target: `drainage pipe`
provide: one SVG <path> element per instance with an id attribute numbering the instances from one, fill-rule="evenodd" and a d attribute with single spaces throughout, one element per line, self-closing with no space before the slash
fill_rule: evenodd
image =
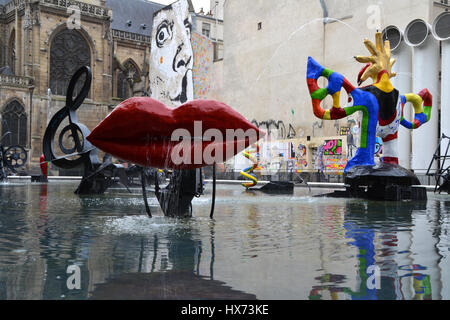
<path id="1" fill-rule="evenodd" d="M 405 41 L 409 46 L 413 47 L 413 92 L 417 93 L 426 87 L 437 101 L 439 90 L 439 42 L 432 36 L 430 36 L 432 28 L 428 23 L 420 19 L 417 19 L 410 22 L 405 30 Z M 433 157 L 439 138 L 439 115 L 437 102 L 431 112 L 431 118 L 429 122 L 420 128 L 413 131 L 412 138 L 412 168 L 418 175 L 424 175 Z M 437 165 L 435 162 L 432 167 L 433 170 L 437 169 Z"/>
<path id="2" fill-rule="evenodd" d="M 403 32 L 395 26 L 392 25 L 387 27 L 383 30 L 383 38 L 390 41 L 392 56 L 396 61 L 391 71 L 396 72 L 397 76 L 391 79 L 393 85 L 400 93 L 402 95 L 412 92 L 412 48 L 405 43 Z M 411 169 L 412 138 L 412 134 L 411 130 L 407 129 L 402 126 L 400 126 L 398 134 L 398 147 L 399 163 L 403 168 Z M 404 118 L 411 122 L 413 121 L 413 115 L 412 108 L 405 108 Z"/>
<path id="3" fill-rule="evenodd" d="M 432 31 L 435 38 L 441 42 L 442 49 L 441 80 L 441 120 L 440 124 L 441 130 L 441 136 L 444 134 L 450 137 L 450 92 L 449 88 L 450 78 L 450 12 L 443 12 L 433 21 Z M 441 146 L 441 156 L 444 156 L 446 152 L 446 147 L 443 143 Z"/>

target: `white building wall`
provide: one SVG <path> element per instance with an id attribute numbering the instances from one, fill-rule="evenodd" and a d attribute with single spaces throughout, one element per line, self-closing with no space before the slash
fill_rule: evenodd
<path id="1" fill-rule="evenodd" d="M 240 112 L 250 120 L 265 121 L 270 120 L 283 121 L 286 127 L 292 124 L 297 132 L 299 127 L 311 134 L 312 130 L 312 123 L 316 120 L 312 113 L 311 103 L 306 85 L 306 71 L 307 55 L 309 54 L 321 61 L 323 54 L 322 44 L 323 40 L 323 25 L 320 20 L 310 21 L 322 17 L 323 13 L 319 1 L 312 2 L 306 7 L 303 1 L 286 0 L 278 1 L 243 1 L 229 0 L 225 2 L 224 61 L 224 101 Z"/>
<path id="2" fill-rule="evenodd" d="M 235 108 L 250 120 L 265 121 L 270 120 L 283 121 L 287 129 L 291 124 L 297 132 L 304 132 L 304 136 L 329 136 L 338 134 L 339 126 L 347 126 L 347 120 L 343 120 L 339 123 L 327 120 L 322 127 L 319 119 L 314 117 L 306 82 L 306 65 L 308 56 L 312 56 L 323 65 L 342 74 L 355 85 L 357 76 L 363 65 L 354 60 L 354 55 L 370 55 L 363 43 L 364 38 L 369 38 L 373 43 L 376 30 L 382 31 L 386 26 L 393 25 L 403 31 L 412 20 L 420 18 L 431 23 L 435 16 L 444 10 L 443 6 L 431 0 L 399 0 L 393 1 L 381 0 L 334 0 L 312 1 L 282 0 L 277 2 L 264 0 L 247 1 L 227 0 L 224 5 L 225 28 L 224 33 L 225 50 L 224 55 L 224 101 Z M 434 101 L 434 107 L 439 110 L 439 96 Z M 331 98 L 326 98 L 325 107 L 331 107 Z M 340 99 L 343 106 L 346 102 L 347 98 L 344 93 Z M 412 87 L 413 74 L 410 78 Z M 407 160 L 408 156 L 400 155 Z M 328 17 L 325 21 L 324 14 Z"/>

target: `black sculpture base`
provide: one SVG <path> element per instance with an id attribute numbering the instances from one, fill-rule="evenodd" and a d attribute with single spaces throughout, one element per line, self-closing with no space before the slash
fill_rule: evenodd
<path id="1" fill-rule="evenodd" d="M 96 174 L 91 177 L 87 178 L 83 178 L 80 184 L 74 193 L 81 196 L 90 195 L 101 195 L 105 193 L 108 188 L 114 184 L 114 181 L 109 177 L 107 177 L 101 174 Z"/>
<path id="2" fill-rule="evenodd" d="M 356 166 L 350 169 L 346 174 L 345 179 L 346 191 L 335 191 L 334 193 L 325 195 L 326 197 L 343 198 L 361 198 L 373 200 L 396 201 L 410 200 L 427 201 L 427 193 L 425 188 L 420 186 L 420 181 L 414 173 L 398 165 L 384 163 L 374 166 Z"/>
<path id="3" fill-rule="evenodd" d="M 260 188 L 253 188 L 249 190 L 254 191 L 260 191 L 269 194 L 293 194 L 294 190 L 294 183 L 290 182 L 277 181 L 273 181 Z"/>
<path id="4" fill-rule="evenodd" d="M 161 190 L 159 187 L 159 182 L 155 180 L 155 193 L 165 216 L 169 217 L 186 218 L 192 217 L 192 201 L 194 197 L 198 197 L 203 194 L 203 182 L 201 169 L 195 169 L 193 170 L 176 170 L 171 174 L 169 185 Z"/>

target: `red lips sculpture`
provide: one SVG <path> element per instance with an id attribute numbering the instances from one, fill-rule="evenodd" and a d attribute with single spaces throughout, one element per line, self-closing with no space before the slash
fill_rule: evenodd
<path id="1" fill-rule="evenodd" d="M 211 100 L 194 100 L 174 109 L 168 107 L 156 100 L 146 97 L 134 97 L 123 102 L 96 127 L 86 139 L 92 144 L 105 152 L 125 161 L 148 167 L 175 169 L 193 169 L 223 162 L 234 156 L 262 138 L 265 134 L 241 115 L 225 104 Z"/>

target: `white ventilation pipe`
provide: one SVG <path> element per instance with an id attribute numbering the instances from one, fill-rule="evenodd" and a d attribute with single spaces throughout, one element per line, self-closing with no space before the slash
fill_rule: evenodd
<path id="1" fill-rule="evenodd" d="M 413 93 L 417 93 L 422 89 L 427 88 L 434 98 L 432 111 L 430 121 L 418 129 L 414 130 L 412 136 L 412 169 L 417 173 L 421 175 L 425 174 L 435 152 L 439 137 L 439 115 L 437 101 L 439 90 L 439 42 L 431 35 L 431 26 L 426 22 L 420 19 L 416 19 L 409 23 L 405 30 L 405 42 L 413 48 Z M 432 169 L 437 169 L 436 163 L 433 163 Z"/>
<path id="2" fill-rule="evenodd" d="M 390 41 L 392 57 L 396 59 L 396 62 L 393 67 L 392 71 L 397 73 L 397 76 L 391 79 L 393 85 L 400 93 L 402 95 L 412 92 L 412 49 L 404 41 L 403 32 L 395 26 L 387 26 L 383 32 L 383 38 Z M 407 129 L 402 126 L 400 126 L 398 134 L 398 147 L 399 163 L 403 168 L 411 169 L 412 137 L 411 130 Z M 405 118 L 410 122 L 413 118 L 412 108 L 405 108 Z"/>
<path id="3" fill-rule="evenodd" d="M 443 12 L 435 19 L 432 27 L 432 31 L 435 38 L 440 41 L 442 46 L 441 83 L 441 133 L 450 136 L 450 92 L 449 88 L 450 80 L 450 12 Z M 445 155 L 447 145 L 441 145 L 441 156 Z"/>

